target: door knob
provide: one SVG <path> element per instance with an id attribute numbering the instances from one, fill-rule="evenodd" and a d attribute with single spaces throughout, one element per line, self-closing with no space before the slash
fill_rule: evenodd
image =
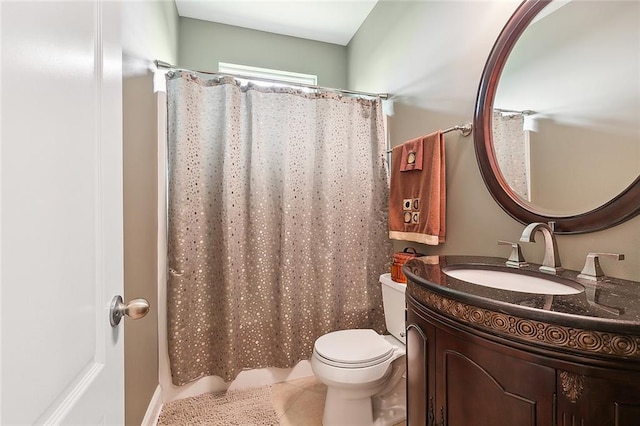
<path id="1" fill-rule="evenodd" d="M 145 316 L 149 310 L 149 304 L 147 300 L 142 298 L 134 299 L 124 305 L 121 295 L 117 295 L 112 300 L 110 311 L 110 322 L 112 327 L 118 326 L 123 316 L 126 315 L 132 319 L 139 319 Z"/>

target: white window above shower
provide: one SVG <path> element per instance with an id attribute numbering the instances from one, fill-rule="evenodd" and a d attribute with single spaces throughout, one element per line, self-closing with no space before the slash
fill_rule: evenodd
<path id="1" fill-rule="evenodd" d="M 287 84 L 317 86 L 317 75 L 308 74 L 272 69 L 220 62 L 219 61 L 218 72 L 226 74 L 232 74 L 237 76 L 242 80 L 244 76 L 247 80 L 251 79 L 254 83 L 271 86 L 278 83 Z"/>

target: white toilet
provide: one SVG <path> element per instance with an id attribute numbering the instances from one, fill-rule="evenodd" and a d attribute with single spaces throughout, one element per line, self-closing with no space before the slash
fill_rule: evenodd
<path id="1" fill-rule="evenodd" d="M 328 386 L 323 417 L 323 426 L 386 426 L 396 424 L 406 418 L 405 357 L 405 293 L 406 285 L 392 281 L 389 273 L 379 276 L 382 289 L 384 312 L 387 329 L 392 335 L 381 335 L 370 329 L 357 329 L 332 332 L 322 336 L 316 340 L 311 361 L 312 370 L 318 379 Z"/>

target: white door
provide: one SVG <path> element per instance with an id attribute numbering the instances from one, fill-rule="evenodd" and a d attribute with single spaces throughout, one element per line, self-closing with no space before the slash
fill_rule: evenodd
<path id="1" fill-rule="evenodd" d="M 0 374 L 1 382 L 0 421 L 1 425 L 47 424 L 101 425 L 123 423 L 123 326 L 111 328 L 108 317 L 110 299 L 123 291 L 122 200 L 121 71 L 120 12 L 118 2 L 89 0 L 71 1 L 0 1 L 1 42 L 0 261 L 1 352 Z"/>

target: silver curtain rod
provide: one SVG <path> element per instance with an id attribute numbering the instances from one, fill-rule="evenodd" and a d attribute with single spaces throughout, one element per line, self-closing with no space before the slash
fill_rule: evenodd
<path id="1" fill-rule="evenodd" d="M 179 70 L 190 72 L 194 72 L 202 74 L 222 76 L 228 76 L 236 78 L 261 81 L 271 83 L 283 84 L 291 86 L 315 89 L 320 91 L 341 93 L 351 95 L 364 96 L 385 99 L 385 100 L 389 98 L 389 94 L 381 94 L 355 91 L 333 88 L 322 87 L 317 85 L 313 85 L 291 82 L 285 82 L 268 78 L 248 76 L 237 74 L 231 74 L 208 71 L 192 70 L 179 67 L 160 60 L 154 60 L 155 64 L 158 69 Z"/>
<path id="2" fill-rule="evenodd" d="M 462 136 L 466 137 L 470 135 L 472 131 L 472 125 L 470 122 L 460 125 L 456 125 L 441 131 L 443 134 L 448 133 L 454 131 L 460 131 L 462 135 Z M 394 150 L 393 149 L 389 149 L 386 153 L 390 153 Z"/>
<path id="3" fill-rule="evenodd" d="M 511 113 L 525 115 L 532 115 L 536 114 L 536 112 L 531 110 L 521 110 L 523 111 L 515 110 L 496 108 L 494 108 L 494 110 L 499 112 L 506 113 Z"/>

